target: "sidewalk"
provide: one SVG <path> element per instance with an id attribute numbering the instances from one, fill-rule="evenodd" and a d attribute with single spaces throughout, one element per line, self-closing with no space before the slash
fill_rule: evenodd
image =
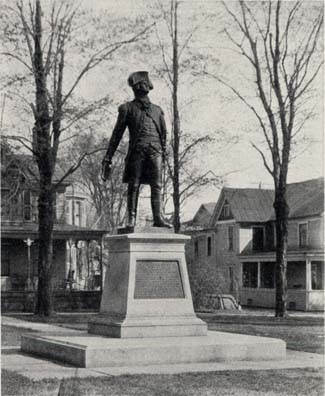
<path id="1" fill-rule="evenodd" d="M 273 317 L 275 316 L 275 312 L 274 308 L 261 308 L 249 307 L 245 307 L 240 310 L 220 310 L 210 311 L 208 310 L 200 312 L 201 311 L 197 311 L 197 313 L 202 314 L 224 315 L 237 316 L 250 316 Z M 288 310 L 288 318 L 323 318 L 324 320 L 325 315 L 324 311 L 298 311 Z"/>
<path id="2" fill-rule="evenodd" d="M 287 350 L 287 359 L 280 361 L 266 361 L 252 362 L 246 361 L 195 363 L 185 364 L 158 365 L 144 366 L 116 367 L 108 367 L 88 369 L 84 368 L 77 368 L 35 357 L 24 355 L 19 353 L 2 356 L 2 368 L 19 373 L 24 376 L 34 380 L 39 380 L 47 378 L 59 378 L 82 377 L 115 376 L 129 374 L 175 374 L 193 372 L 227 371 L 246 370 L 279 370 L 297 368 L 320 368 L 324 366 L 323 356 L 309 353 L 292 351 Z"/>
<path id="3" fill-rule="evenodd" d="M 16 327 L 36 331 L 41 332 L 61 334 L 71 334 L 80 332 L 79 330 L 75 330 L 60 326 L 56 325 L 52 325 L 44 323 L 35 322 L 27 321 L 8 316 L 1 316 L 1 324 L 4 325 Z"/>
<path id="4" fill-rule="evenodd" d="M 231 310 L 201 311 L 202 312 L 197 311 L 196 314 L 202 319 L 208 322 L 225 323 L 256 324 L 275 325 L 279 324 L 288 325 L 299 325 L 314 326 L 312 325 L 324 326 L 325 324 L 324 311 L 316 312 L 292 311 L 288 311 L 288 316 L 283 318 L 279 317 L 275 317 L 274 309 L 245 308 L 241 310 Z"/>
<path id="5" fill-rule="evenodd" d="M 324 357 L 319 354 L 287 350 L 287 358 L 283 360 L 269 361 L 258 361 L 253 362 L 247 361 L 219 362 L 162 365 L 117 367 L 107 367 L 90 369 L 73 367 L 64 364 L 46 360 L 35 356 L 29 356 L 20 352 L 17 347 L 13 347 L 10 354 L 2 354 L 2 368 L 7 370 L 16 372 L 29 378 L 35 380 L 40 380 L 46 378 L 54 378 L 85 377 L 112 376 L 128 374 L 172 374 L 188 372 L 199 372 L 237 370 L 268 370 L 298 368 L 320 368 L 324 366 Z M 86 335 L 87 333 L 83 331 L 69 329 L 58 326 L 41 323 L 34 323 L 6 316 L 2 316 L 2 324 L 37 331 L 44 334 Z"/>

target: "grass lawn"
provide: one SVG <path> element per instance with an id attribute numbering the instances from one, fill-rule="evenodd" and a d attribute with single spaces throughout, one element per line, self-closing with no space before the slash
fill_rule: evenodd
<path id="1" fill-rule="evenodd" d="M 270 337 L 283 339 L 287 344 L 287 348 L 295 350 L 323 354 L 324 352 L 324 326 L 298 326 L 278 325 L 270 326 L 265 325 L 237 324 L 239 323 L 231 324 L 220 323 L 213 322 L 215 323 L 209 323 L 209 330 L 235 333 Z"/>
<path id="2" fill-rule="evenodd" d="M 280 395 L 324 396 L 324 378 L 323 369 L 298 369 L 249 371 L 249 370 L 168 375 L 140 375 L 109 377 L 74 378 L 63 380 L 49 380 L 33 381 L 14 372 L 3 369 L 2 373 L 1 396 L 140 396 L 226 396 L 230 395 L 235 396 L 276 396 Z M 309 324 L 303 321 L 295 323 L 284 321 L 280 322 L 269 318 L 265 321 L 261 318 L 253 322 L 241 323 L 240 318 L 228 318 L 221 320 L 216 315 L 207 319 L 210 330 L 274 337 L 283 339 L 291 349 L 310 352 L 323 353 L 324 343 L 324 327 L 318 323 Z M 77 329 L 85 330 L 87 323 L 93 316 L 85 314 L 67 315 L 59 314 L 49 320 L 28 316 L 20 317 L 26 320 L 49 323 Z M 10 326 L 2 325 L 2 345 L 14 346 L 20 344 L 20 335 L 31 331 Z"/>
<path id="3" fill-rule="evenodd" d="M 1 389 L 2 396 L 103 396 L 213 396 L 254 396 L 258 395 L 263 396 L 299 395 L 304 396 L 320 396 L 324 394 L 322 369 L 293 369 L 280 371 L 273 370 L 257 371 L 236 371 L 201 373 L 194 373 L 171 375 L 139 375 L 98 378 L 69 379 L 65 380 L 44 380 L 35 382 L 15 373 L 3 370 Z"/>
<path id="4" fill-rule="evenodd" d="M 273 317 L 260 317 L 233 315 L 234 316 L 217 315 L 200 315 L 202 319 L 207 321 L 209 330 L 220 331 L 252 335 L 256 335 L 279 338 L 285 341 L 289 349 L 317 353 L 324 353 L 324 323 L 322 318 L 304 318 L 290 317 L 287 319 L 281 319 Z M 80 313 L 76 313 L 72 315 L 66 314 L 57 314 L 49 319 L 36 317 L 32 315 L 15 315 L 16 318 L 36 322 L 43 322 L 75 329 L 86 330 L 88 321 L 94 318 L 94 314 Z M 6 337 L 12 337 L 14 341 L 14 334 L 9 333 L 14 331 L 14 327 L 6 331 L 2 330 L 2 336 L 6 341 Z M 3 345 L 19 345 L 17 344 L 2 344 Z M 27 332 L 23 329 L 21 333 Z M 21 329 L 17 329 L 18 334 Z"/>

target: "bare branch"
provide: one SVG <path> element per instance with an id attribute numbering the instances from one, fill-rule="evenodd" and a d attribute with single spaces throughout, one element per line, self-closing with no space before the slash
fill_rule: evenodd
<path id="1" fill-rule="evenodd" d="M 254 114 L 258 120 L 262 129 L 264 135 L 269 148 L 273 152 L 274 150 L 273 146 L 269 137 L 266 130 L 265 124 L 262 119 L 262 118 L 255 108 L 250 104 L 247 101 L 236 89 L 226 82 L 219 78 L 219 77 L 209 73 L 205 72 L 205 74 L 215 79 L 228 88 L 249 108 Z M 278 150 L 277 147 L 276 150 Z"/>
<path id="2" fill-rule="evenodd" d="M 233 19 L 236 23 L 244 35 L 245 36 L 247 36 L 247 32 L 246 30 L 237 17 L 227 6 L 225 1 L 222 1 L 222 3 L 224 7 L 228 13 Z"/>
<path id="3" fill-rule="evenodd" d="M 209 136 L 205 136 L 196 139 L 190 144 L 186 146 L 186 148 L 180 153 L 179 164 L 181 165 L 186 156 L 198 145 L 202 143 L 208 142 L 214 140 Z"/>
<path id="4" fill-rule="evenodd" d="M 4 53 L 0 53 L 0 55 L 2 55 L 10 57 L 15 59 L 24 65 L 28 70 L 32 72 L 33 70 L 30 65 L 29 65 L 21 58 L 17 55 L 7 52 L 2 52 Z"/>
<path id="5" fill-rule="evenodd" d="M 296 129 L 295 133 L 292 134 L 292 139 L 293 139 L 300 133 L 304 126 L 307 121 L 313 117 L 314 113 L 314 107 L 313 110 L 311 110 L 301 122 L 299 126 Z"/>
<path id="6" fill-rule="evenodd" d="M 11 135 L 2 135 L 2 138 L 8 140 L 18 141 L 21 145 L 30 151 L 33 155 L 37 157 L 38 154 L 32 149 L 32 143 L 29 139 L 26 138 L 21 136 Z M 27 143 L 28 143 L 31 145 L 30 147 Z"/>
<path id="7" fill-rule="evenodd" d="M 227 36 L 232 43 L 238 47 L 240 51 L 239 53 L 246 57 L 253 66 L 255 67 L 255 64 L 253 59 L 248 55 L 246 51 L 244 51 L 242 44 L 237 42 L 233 38 L 225 28 L 224 31 Z"/>
<path id="8" fill-rule="evenodd" d="M 210 17 L 208 14 L 201 23 L 195 26 L 188 36 L 185 40 L 180 50 L 179 51 L 179 59 L 180 59 L 183 52 L 188 45 L 191 40 L 196 32 L 197 32 L 202 25 L 202 24 L 206 22 Z"/>
<path id="9" fill-rule="evenodd" d="M 253 147 L 258 151 L 261 156 L 265 167 L 272 177 L 274 177 L 274 170 L 273 172 L 267 162 L 266 158 L 262 150 L 257 147 L 253 142 L 250 142 Z"/>
<path id="10" fill-rule="evenodd" d="M 65 96 L 62 102 L 62 107 L 71 95 L 76 87 L 79 83 L 82 77 L 92 69 L 105 60 L 106 60 L 116 51 L 124 45 L 136 42 L 156 24 L 155 22 L 148 26 L 140 32 L 135 35 L 128 40 L 124 40 L 114 44 L 106 46 L 102 49 L 94 54 L 87 63 L 81 71 L 72 86 L 68 92 Z"/>
<path id="11" fill-rule="evenodd" d="M 65 127 L 60 130 L 61 133 L 68 129 L 74 124 L 81 119 L 90 114 L 94 111 L 101 108 L 102 106 L 106 105 L 108 99 L 110 95 L 108 95 L 87 106 L 78 112 Z"/>
<path id="12" fill-rule="evenodd" d="M 33 72 L 34 70 L 34 54 L 30 36 L 34 39 L 34 31 L 31 30 L 27 23 L 24 14 L 23 3 L 21 0 L 20 4 L 18 3 L 17 2 L 17 7 L 19 11 L 19 16 L 22 22 L 23 26 L 23 31 L 24 35 L 28 48 L 32 66 Z"/>
<path id="13" fill-rule="evenodd" d="M 173 33 L 172 28 L 170 21 L 168 17 L 168 14 L 164 9 L 163 5 L 160 0 L 157 0 L 157 4 L 160 9 L 161 12 L 166 23 L 167 28 L 171 37 L 173 37 Z"/>
<path id="14" fill-rule="evenodd" d="M 63 182 L 65 180 L 79 168 L 81 164 L 85 157 L 90 156 L 98 152 L 103 150 L 101 147 L 100 149 L 96 149 L 92 151 L 88 152 L 84 152 L 83 155 L 82 153 L 76 163 L 71 166 L 70 167 L 66 172 L 59 180 L 59 181 L 54 184 L 54 186 L 53 187 L 55 191 Z"/>
<path id="15" fill-rule="evenodd" d="M 159 45 L 161 50 L 163 62 L 165 67 L 165 72 L 166 70 L 167 74 L 170 84 L 174 83 L 173 82 L 172 74 L 166 58 L 166 55 L 164 46 L 160 38 L 157 27 L 156 25 L 156 37 L 157 35 Z M 168 85 L 169 87 L 169 84 Z"/>

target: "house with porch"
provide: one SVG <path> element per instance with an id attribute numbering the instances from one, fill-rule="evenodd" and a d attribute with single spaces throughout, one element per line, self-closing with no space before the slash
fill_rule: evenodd
<path id="1" fill-rule="evenodd" d="M 192 239 L 187 249 L 189 260 L 192 266 L 208 271 L 211 277 L 218 279 L 222 287 L 214 292 L 233 294 L 244 306 L 249 305 L 259 307 L 274 307 L 275 303 L 275 220 L 273 207 L 274 191 L 270 189 L 230 188 L 224 187 L 221 192 L 210 222 L 209 227 L 196 231 L 190 231 Z M 288 202 L 290 208 L 288 236 L 287 271 L 288 293 L 288 309 L 307 310 L 324 310 L 324 178 L 319 178 L 302 182 L 289 184 L 287 192 Z"/>
<path id="2" fill-rule="evenodd" d="M 37 204 L 38 194 L 37 167 L 35 162 L 31 156 L 23 154 L 14 154 L 5 146 L 1 146 L 1 281 L 1 293 L 2 311 L 32 311 L 38 279 L 38 215 Z M 57 188 L 55 207 L 55 221 L 53 235 L 53 284 L 54 304 L 56 309 L 89 309 L 99 305 L 102 283 L 103 266 L 102 261 L 102 239 L 106 231 L 92 229 L 86 226 L 84 205 L 86 197 L 79 193 L 70 194 L 72 179 L 66 180 Z M 54 176 L 54 182 L 60 180 L 63 174 L 61 167 L 57 164 Z"/>

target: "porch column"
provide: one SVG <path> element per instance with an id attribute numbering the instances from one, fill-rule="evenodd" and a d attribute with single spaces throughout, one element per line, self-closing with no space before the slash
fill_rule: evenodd
<path id="1" fill-rule="evenodd" d="M 28 265 L 27 280 L 25 289 L 28 290 L 32 290 L 34 289 L 33 284 L 33 282 L 31 278 L 31 246 L 34 241 L 30 237 L 23 241 L 27 244 L 28 261 Z"/>
<path id="2" fill-rule="evenodd" d="M 87 253 L 87 277 L 89 280 L 90 272 L 90 262 L 89 249 L 90 241 L 88 240 L 86 241 L 87 251 L 86 249 Z"/>
<path id="3" fill-rule="evenodd" d="M 67 286 L 71 289 L 72 289 L 74 280 L 75 280 L 74 277 L 73 272 L 75 272 L 75 268 L 73 254 L 73 249 L 75 245 L 75 243 L 74 239 L 70 238 L 68 241 L 69 253 L 69 265 L 68 274 L 67 278 L 68 284 Z"/>
<path id="4" fill-rule="evenodd" d="M 261 264 L 259 261 L 257 264 L 257 288 L 261 288 Z"/>
<path id="5" fill-rule="evenodd" d="M 311 263 L 310 259 L 306 258 L 306 291 L 310 291 L 312 290 L 311 279 Z"/>
<path id="6" fill-rule="evenodd" d="M 238 286 L 239 290 L 241 290 L 243 286 L 243 281 L 242 277 L 243 271 L 243 262 L 240 262 L 239 266 L 238 267 L 238 277 L 237 282 L 238 280 Z"/>
<path id="7" fill-rule="evenodd" d="M 102 236 L 99 242 L 100 242 L 100 255 L 99 259 L 100 263 L 100 291 L 102 294 L 103 288 L 103 262 L 102 258 L 103 252 L 103 240 Z"/>

